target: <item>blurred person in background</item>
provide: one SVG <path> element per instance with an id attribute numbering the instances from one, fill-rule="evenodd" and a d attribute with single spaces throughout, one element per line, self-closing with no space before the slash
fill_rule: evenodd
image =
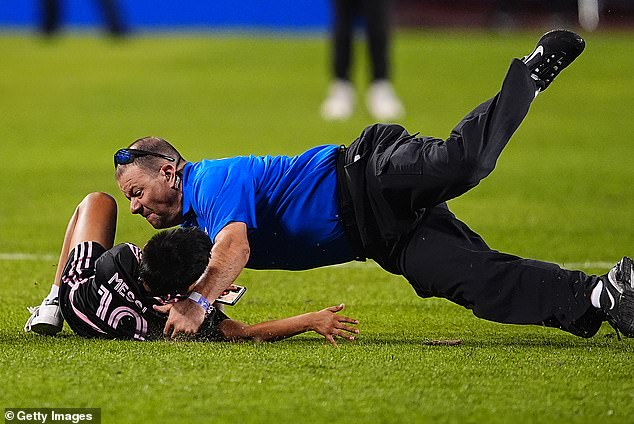
<path id="1" fill-rule="evenodd" d="M 541 0 L 537 1 L 533 1 L 526 7 L 536 8 L 536 2 L 539 8 L 549 15 L 549 26 L 554 27 L 563 27 L 571 24 L 568 12 L 576 9 L 576 0 Z M 522 6 L 525 6 L 527 2 L 523 0 L 496 0 L 493 22 L 494 27 L 501 29 L 512 29 L 520 25 L 521 21 L 520 16 L 522 10 Z"/>
<path id="2" fill-rule="evenodd" d="M 62 0 L 40 0 L 41 13 L 40 30 L 44 35 L 51 36 L 59 32 L 61 27 L 62 7 Z M 116 37 L 124 36 L 128 31 L 123 21 L 122 15 L 118 6 L 117 0 L 97 0 L 94 2 L 99 5 L 109 34 Z"/>
<path id="3" fill-rule="evenodd" d="M 350 73 L 353 51 L 353 41 L 356 21 L 359 16 L 364 22 L 371 67 L 371 82 L 366 94 L 366 104 L 371 116 L 380 121 L 391 121 L 404 116 L 404 107 L 395 92 L 390 80 L 390 0 L 332 0 L 334 18 L 332 34 L 332 79 L 327 96 L 321 107 L 322 117 L 327 120 L 344 120 L 349 118 L 354 111 L 356 100 L 355 88 L 351 80 Z"/>

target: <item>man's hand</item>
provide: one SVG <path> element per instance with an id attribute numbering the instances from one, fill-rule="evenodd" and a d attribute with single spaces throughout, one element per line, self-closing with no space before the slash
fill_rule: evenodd
<path id="1" fill-rule="evenodd" d="M 246 224 L 239 222 L 231 222 L 220 231 L 215 239 L 208 266 L 196 285 L 189 287 L 211 301 L 215 301 L 236 279 L 248 261 L 250 252 L 249 247 Z M 180 333 L 187 336 L 195 334 L 203 323 L 205 316 L 205 312 L 201 307 L 190 300 L 182 300 L 169 305 L 154 306 L 154 310 L 165 314 L 170 313 L 164 329 L 164 334 L 174 338 Z"/>
<path id="2" fill-rule="evenodd" d="M 344 309 L 344 304 L 339 305 L 326 308 L 317 312 L 313 312 L 311 317 L 310 328 L 314 331 L 324 336 L 333 346 L 337 346 L 335 339 L 336 336 L 349 340 L 354 340 L 354 334 L 358 334 L 359 330 L 343 323 L 358 324 L 358 321 L 348 317 L 336 314 Z"/>
<path id="3" fill-rule="evenodd" d="M 189 299 L 185 299 L 174 303 L 160 306 L 154 305 L 154 310 L 165 314 L 169 313 L 168 319 L 164 328 L 164 335 L 171 337 L 173 340 L 180 333 L 187 335 L 194 335 L 199 329 L 205 318 L 205 311 L 198 305 Z"/>

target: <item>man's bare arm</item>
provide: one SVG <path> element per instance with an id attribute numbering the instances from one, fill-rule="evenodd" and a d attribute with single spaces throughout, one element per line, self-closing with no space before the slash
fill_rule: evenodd
<path id="1" fill-rule="evenodd" d="M 213 301 L 236 280 L 248 262 L 250 251 L 247 235 L 247 229 L 246 224 L 239 222 L 232 222 L 222 229 L 215 238 L 208 267 L 194 289 L 205 297 L 210 301 Z"/>
<path id="2" fill-rule="evenodd" d="M 360 330 L 347 324 L 358 324 L 357 320 L 337 314 L 345 308 L 343 304 L 321 310 L 287 318 L 250 325 L 234 320 L 226 319 L 219 324 L 219 329 L 226 339 L 232 341 L 246 340 L 267 341 L 276 341 L 309 331 L 314 331 L 324 336 L 328 342 L 336 346 L 335 336 L 354 341 L 354 336 Z"/>
<path id="3" fill-rule="evenodd" d="M 193 289 L 212 302 L 236 280 L 248 261 L 250 252 L 246 224 L 239 222 L 232 222 L 222 229 L 215 238 L 208 267 L 201 278 Z M 169 312 L 169 316 L 163 332 L 174 337 L 180 333 L 192 335 L 197 332 L 204 319 L 204 310 L 191 300 L 184 300 L 173 304 L 158 307 L 154 308 L 161 312 Z"/>

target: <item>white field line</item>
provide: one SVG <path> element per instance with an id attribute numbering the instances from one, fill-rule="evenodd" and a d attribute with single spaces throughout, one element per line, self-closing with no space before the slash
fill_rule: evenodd
<path id="1" fill-rule="evenodd" d="M 10 253 L 0 253 L 0 261 L 57 261 L 58 256 L 53 254 L 14 253 L 8 252 Z M 598 261 L 585 261 L 581 262 L 565 262 L 558 265 L 568 269 L 588 269 L 586 268 L 598 269 L 602 268 L 607 269 L 611 268 L 616 262 Z M 376 262 L 370 260 L 365 262 L 360 262 L 356 261 L 338 265 L 334 265 L 334 267 L 348 268 L 354 268 L 379 267 Z"/>
<path id="2" fill-rule="evenodd" d="M 612 268 L 616 262 L 598 261 L 570 262 L 559 263 L 550 261 L 566 269 L 589 269 L 587 268 L 598 269 L 603 268 L 608 269 Z M 369 260 L 365 262 L 354 261 L 337 265 L 333 265 L 333 267 L 350 268 L 358 268 L 373 267 L 380 268 L 380 266 L 374 261 Z"/>
<path id="3" fill-rule="evenodd" d="M 595 262 L 573 262 L 560 264 L 562 268 L 572 269 L 577 268 L 598 268 L 611 269 L 616 263 L 616 261 L 612 262 L 597 261 Z"/>
<path id="4" fill-rule="evenodd" d="M 0 253 L 0 261 L 57 261 L 58 256 L 53 254 L 42 254 L 20 253 Z"/>

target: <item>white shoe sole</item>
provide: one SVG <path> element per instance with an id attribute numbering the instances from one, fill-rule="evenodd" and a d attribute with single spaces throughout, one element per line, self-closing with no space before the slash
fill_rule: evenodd
<path id="1" fill-rule="evenodd" d="M 29 318 L 30 326 L 28 320 L 25 329 L 27 331 L 32 331 L 38 334 L 45 335 L 54 335 L 58 333 L 62 330 L 64 322 L 59 305 L 41 305 L 33 314 L 38 314 Z"/>

